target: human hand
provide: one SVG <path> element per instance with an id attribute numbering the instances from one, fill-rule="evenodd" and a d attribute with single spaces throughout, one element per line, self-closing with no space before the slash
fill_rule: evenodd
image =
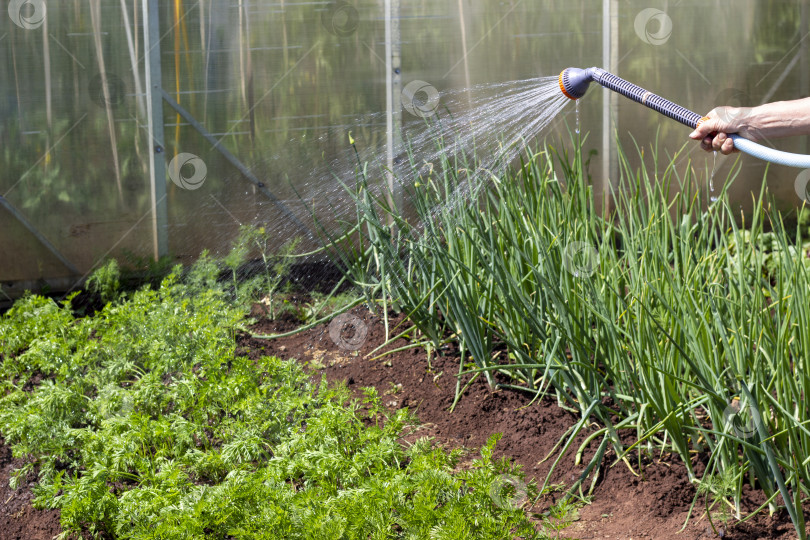
<path id="1" fill-rule="evenodd" d="M 756 141 L 760 138 L 754 129 L 750 127 L 746 121 L 751 114 L 752 108 L 734 107 L 717 107 L 699 121 L 695 130 L 688 136 L 693 139 L 701 141 L 701 147 L 706 151 L 719 151 L 726 156 L 735 151 L 733 140 L 727 134 L 737 133 L 749 140 Z"/>

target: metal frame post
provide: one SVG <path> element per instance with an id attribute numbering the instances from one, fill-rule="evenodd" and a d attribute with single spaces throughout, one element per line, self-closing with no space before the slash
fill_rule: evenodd
<path id="1" fill-rule="evenodd" d="M 618 162 L 616 154 L 611 120 L 618 122 L 617 114 L 618 102 L 616 94 L 606 88 L 603 88 L 602 125 L 602 167 L 604 180 L 603 185 L 603 204 L 608 204 L 610 197 L 610 187 L 618 184 Z M 615 73 L 618 62 L 618 0 L 603 0 L 602 35 L 602 66 L 610 72 Z"/>
<path id="2" fill-rule="evenodd" d="M 800 35 L 803 36 L 800 47 L 801 60 L 800 63 L 801 67 L 800 78 L 800 97 L 806 97 L 810 96 L 810 72 L 808 64 L 810 61 L 810 47 L 807 36 L 810 28 L 810 8 L 806 2 L 801 2 L 801 14 Z M 800 139 L 800 148 L 802 153 L 807 154 L 810 149 L 808 146 L 808 137 L 803 135 Z"/>
<path id="3" fill-rule="evenodd" d="M 145 57 L 148 132 L 150 143 L 149 159 L 152 215 L 152 231 L 155 261 L 168 254 L 168 219 L 166 173 L 163 114 L 163 99 L 160 48 L 160 34 L 158 0 L 144 0 L 143 7 L 144 41 L 148 47 Z"/>
<path id="4" fill-rule="evenodd" d="M 387 174 L 388 188 L 388 204 L 401 209 L 402 203 L 402 190 L 397 188 L 395 181 L 394 161 L 396 152 L 401 151 L 401 70 L 399 18 L 400 12 L 400 0 L 385 0 L 384 7 L 385 30 L 386 76 L 386 128 L 387 166 L 389 170 Z"/>

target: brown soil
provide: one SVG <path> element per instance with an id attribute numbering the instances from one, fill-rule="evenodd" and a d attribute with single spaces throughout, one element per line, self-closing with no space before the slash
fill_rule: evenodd
<path id="1" fill-rule="evenodd" d="M 496 448 L 496 456 L 508 456 L 521 465 L 528 478 L 543 483 L 556 456 L 541 462 L 579 417 L 557 406 L 556 399 L 546 398 L 531 403 L 533 396 L 523 392 L 505 389 L 492 390 L 482 375 L 472 383 L 451 413 L 459 366 L 457 350 L 447 349 L 429 363 L 424 349 L 412 349 L 395 353 L 378 360 L 370 360 L 368 354 L 384 342 L 385 331 L 382 319 L 361 306 L 351 312 L 361 319 L 368 334 L 357 351 L 342 349 L 335 344 L 326 324 L 296 335 L 268 341 L 244 335 L 238 337 L 239 352 L 253 356 L 265 354 L 299 360 L 315 371 L 323 372 L 331 382 L 343 381 L 358 393 L 362 387 L 374 386 L 390 408 L 409 407 L 423 424 L 416 435 L 433 437 L 448 448 L 463 447 L 475 449 L 483 445 L 491 434 L 501 431 L 503 435 Z M 797 538 L 786 511 L 771 517 L 765 511 L 748 521 L 725 528 L 716 523 L 718 534 L 714 533 L 705 515 L 703 498 L 699 500 L 685 529 L 681 532 L 695 495 L 695 488 L 688 480 L 685 466 L 677 456 L 656 454 L 643 460 L 640 477 L 637 454 L 633 454 L 630 461 L 635 472 L 622 462 L 611 467 L 617 457 L 611 449 L 605 455 L 592 503 L 580 509 L 578 520 L 562 532 L 562 537 L 586 539 L 655 539 L 674 538 L 695 539 L 722 538 L 740 540 Z M 587 434 L 583 434 L 561 460 L 551 478 L 551 482 L 571 485 L 585 466 L 574 465 L 574 453 Z M 252 329 L 257 333 L 271 334 L 289 331 L 299 324 L 290 315 L 271 321 L 262 318 Z M 761 493 L 749 489 L 744 493 L 747 510 L 753 510 L 763 502 Z M 692 464 L 698 473 L 702 472 L 707 456 L 695 456 Z M 583 458 L 585 464 L 594 454 L 602 436 L 590 445 Z M 550 497 L 531 510 L 540 512 L 554 501 Z M 409 344 L 402 340 L 382 350 L 389 350 Z M 633 433 L 621 436 L 625 445 L 632 441 Z M 402 320 L 396 318 L 388 322 L 392 328 Z M 343 332 L 354 333 L 353 325 L 347 325 Z M 253 315 L 259 319 L 262 315 L 258 306 Z M 404 325 L 390 335 L 395 335 L 406 329 Z M 343 338 L 352 342 L 352 335 Z"/>
<path id="2" fill-rule="evenodd" d="M 13 458 L 10 448 L 5 445 L 0 437 L 0 540 L 49 540 L 61 532 L 59 521 L 61 513 L 57 510 L 37 510 L 31 507 L 32 494 L 30 488 L 35 483 L 35 474 L 29 474 L 18 491 L 12 490 L 9 486 L 9 480 L 11 472 L 22 465 L 22 460 Z"/>

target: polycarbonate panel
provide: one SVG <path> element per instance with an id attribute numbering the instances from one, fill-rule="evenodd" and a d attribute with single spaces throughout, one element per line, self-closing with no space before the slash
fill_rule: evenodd
<path id="1" fill-rule="evenodd" d="M 165 142 L 159 157 L 167 163 L 168 252 L 178 260 L 191 261 L 204 249 L 224 254 L 242 224 L 262 225 L 274 231 L 280 245 L 313 229 L 312 210 L 329 230 L 351 214 L 351 201 L 337 181 L 353 170 L 353 140 L 364 157 L 386 163 L 388 117 L 405 138 L 424 127 L 424 117 L 408 102 L 408 89 L 418 88 L 422 105 L 438 110 L 463 88 L 555 75 L 567 66 L 600 66 L 701 114 L 719 104 L 754 105 L 766 100 L 789 99 L 810 95 L 806 2 L 791 0 L 680 1 L 554 0 L 475 0 L 298 2 L 285 0 L 159 0 L 160 54 L 164 91 L 247 170 L 249 179 L 194 127 L 164 102 Z M 153 146 L 147 132 L 142 0 L 11 0 L 7 13 L 0 14 L 1 157 L 0 194 L 83 275 L 111 256 L 151 257 L 155 253 L 148 158 Z M 657 139 L 665 160 L 683 148 L 680 165 L 691 159 L 696 170 L 711 171 L 715 158 L 687 141 L 688 129 L 624 99 L 605 102 L 601 88 L 592 88 L 579 104 L 585 154 L 595 151 L 588 168 L 596 190 L 607 190 L 602 120 L 607 113 L 634 166 L 640 162 L 634 148 Z M 8 211 L 0 206 L 0 282 L 76 276 Z M 766 164 L 744 156 L 742 172 L 730 192 L 734 203 L 749 203 L 751 190 L 758 192 Z M 798 170 L 771 168 L 768 181 L 783 207 L 792 208 L 801 203 L 793 187 Z M 542 135 L 562 136 L 576 124 L 575 106 L 570 103 Z M 736 157 L 717 157 L 715 180 L 717 191 Z M 804 137 L 773 142 L 787 151 L 807 152 Z M 506 118 L 491 121 L 492 132 L 505 129 Z M 606 40 L 602 28 L 607 8 L 611 22 Z M 395 150 L 397 167 L 401 167 L 402 153 Z M 388 80 L 388 67 L 398 67 Z M 302 250 L 316 245 L 303 241 Z"/>

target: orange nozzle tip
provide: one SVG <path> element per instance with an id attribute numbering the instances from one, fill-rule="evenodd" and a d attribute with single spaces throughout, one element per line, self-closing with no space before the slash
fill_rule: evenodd
<path id="1" fill-rule="evenodd" d="M 566 90 L 563 83 L 563 75 L 565 71 L 566 70 L 564 70 L 560 72 L 558 79 L 559 86 L 563 94 L 568 98 L 572 100 L 576 100 L 577 98 L 570 95 Z"/>

